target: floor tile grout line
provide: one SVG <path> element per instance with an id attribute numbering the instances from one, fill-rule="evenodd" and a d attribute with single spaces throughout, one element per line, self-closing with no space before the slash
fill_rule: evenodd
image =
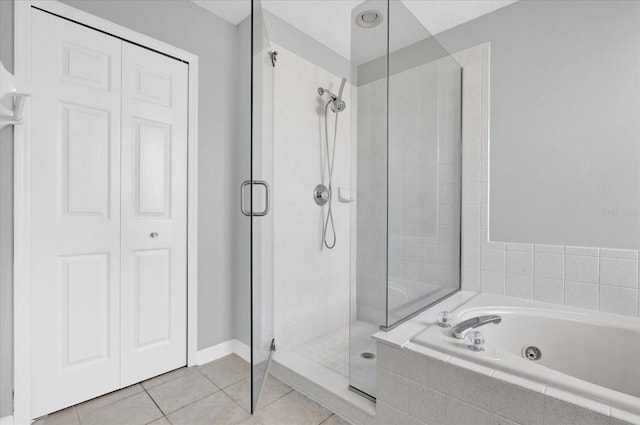
<path id="1" fill-rule="evenodd" d="M 147 389 L 143 387 L 143 389 L 144 391 L 154 404 L 162 415 L 162 417 L 165 417 L 170 424 L 172 424 L 171 423 L 166 416 L 165 412 L 162 410 L 156 401 L 147 390 Z M 157 418 L 153 421 L 160 419 L 161 418 Z"/>
<path id="2" fill-rule="evenodd" d="M 104 409 L 122 401 L 126 400 L 130 398 L 138 395 L 142 393 L 147 391 L 143 389 L 143 390 L 114 401 L 108 403 L 104 405 L 88 411 L 84 415 L 86 416 L 100 410 Z M 71 406 L 75 409 L 80 425 L 84 425 L 83 424 L 82 416 L 78 410 L 77 407 L 81 405 L 86 402 L 83 402 L 73 406 Z M 105 396 L 111 394 L 116 393 L 123 390 L 129 387 L 125 387 L 125 388 L 111 392 L 101 396 L 99 396 L 91 400 L 97 399 Z M 154 403 L 156 402 L 150 397 Z"/>
<path id="3" fill-rule="evenodd" d="M 181 407 L 166 413 L 159 407 L 151 395 L 149 395 L 156 405 L 160 409 L 161 413 L 168 418 L 168 415 L 172 414 L 192 405 L 204 399 L 217 393 L 222 391 L 222 389 L 218 388 L 217 390 L 211 393 L 209 393 Z"/>

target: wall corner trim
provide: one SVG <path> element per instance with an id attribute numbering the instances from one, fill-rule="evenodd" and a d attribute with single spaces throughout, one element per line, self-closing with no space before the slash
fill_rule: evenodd
<path id="1" fill-rule="evenodd" d="M 250 363 L 251 355 L 251 350 L 248 345 L 236 339 L 232 339 L 204 349 L 197 351 L 196 358 L 196 364 L 199 366 L 221 358 L 231 354 L 236 354 L 244 360 Z M 3 422 L 1 425 L 5 425 Z"/>

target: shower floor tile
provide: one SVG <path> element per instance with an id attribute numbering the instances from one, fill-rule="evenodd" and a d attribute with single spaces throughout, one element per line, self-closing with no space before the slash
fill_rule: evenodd
<path id="1" fill-rule="evenodd" d="M 368 394 L 373 395 L 377 394 L 376 369 L 376 359 L 367 359 L 361 356 L 364 352 L 376 355 L 376 342 L 371 336 L 379 329 L 374 325 L 361 321 L 354 321 L 350 327 L 346 326 L 291 348 L 293 352 L 323 367 L 341 375 L 349 379 L 351 385 Z"/>

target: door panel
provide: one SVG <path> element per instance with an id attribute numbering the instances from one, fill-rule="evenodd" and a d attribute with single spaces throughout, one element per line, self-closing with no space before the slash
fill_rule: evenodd
<path id="1" fill-rule="evenodd" d="M 124 41 L 122 48 L 122 306 L 122 385 L 126 386 L 177 368 L 186 365 L 186 303 L 187 281 L 186 271 L 187 193 L 187 103 L 188 65 Z"/>
<path id="2" fill-rule="evenodd" d="M 29 200 L 30 263 L 32 382 L 32 414 L 36 417 L 117 389 L 120 383 L 120 275 L 120 91 L 121 41 L 34 9 L 32 13 L 32 80 L 31 121 L 38 124 L 30 126 Z"/>

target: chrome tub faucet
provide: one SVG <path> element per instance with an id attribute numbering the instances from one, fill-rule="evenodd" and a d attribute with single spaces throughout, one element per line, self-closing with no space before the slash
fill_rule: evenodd
<path id="1" fill-rule="evenodd" d="M 468 319 L 464 321 L 459 323 L 451 328 L 452 335 L 457 339 L 464 339 L 470 331 L 479 327 L 490 323 L 499 324 L 503 318 L 497 315 L 485 315 Z"/>

